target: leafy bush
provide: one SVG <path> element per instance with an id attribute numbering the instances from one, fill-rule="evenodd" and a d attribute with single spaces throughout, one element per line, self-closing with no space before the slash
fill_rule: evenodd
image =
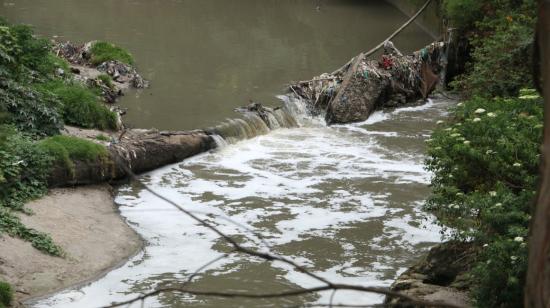
<path id="1" fill-rule="evenodd" d="M 13 292 L 10 285 L 6 282 L 0 281 L 0 307 L 7 307 L 10 305 L 13 298 Z"/>
<path id="2" fill-rule="evenodd" d="M 433 193 L 424 207 L 435 213 L 441 225 L 451 228 L 452 239 L 473 241 L 483 247 L 473 274 L 476 285 L 474 295 L 480 307 L 515 307 L 522 302 L 522 285 L 525 275 L 527 252 L 525 240 L 530 220 L 531 205 L 534 198 L 538 178 L 539 148 L 542 141 L 543 106 L 539 96 L 531 90 L 522 92 L 520 98 L 503 98 L 488 99 L 476 97 L 460 104 L 453 111 L 451 122 L 444 128 L 437 130 L 429 141 L 428 158 L 426 162 L 427 169 L 434 173 L 432 180 Z"/>
<path id="3" fill-rule="evenodd" d="M 90 89 L 78 83 L 67 83 L 61 80 L 53 80 L 37 86 L 38 90 L 46 95 L 55 95 L 62 105 L 63 117 L 66 123 L 88 128 L 111 129 L 116 129 L 116 115 L 100 103 L 98 95 Z"/>
<path id="4" fill-rule="evenodd" d="M 63 125 L 62 117 L 59 111 L 60 103 L 58 99 L 49 93 L 41 92 L 29 87 L 13 81 L 0 78 L 0 112 L 7 112 L 7 122 L 12 123 L 20 130 L 34 135 L 51 135 L 58 134 Z"/>
<path id="5" fill-rule="evenodd" d="M 23 206 L 25 202 L 42 196 L 47 191 L 47 177 L 51 167 L 52 159 L 47 152 L 34 143 L 30 138 L 24 136 L 7 126 L 0 126 L 0 234 L 4 232 L 16 237 L 30 241 L 33 246 L 40 250 L 53 255 L 62 255 L 62 249 L 54 244 L 52 239 L 46 234 L 25 226 L 14 213 L 14 211 L 26 211 Z"/>
<path id="6" fill-rule="evenodd" d="M 104 62 L 109 61 L 115 60 L 131 65 L 135 62 L 131 54 L 127 51 L 119 47 L 107 42 L 99 41 L 94 43 L 91 49 L 91 61 L 93 65 L 98 65 Z"/>
<path id="7" fill-rule="evenodd" d="M 24 136 L 12 129 L 3 127 L 3 130 L 6 135 L 0 146 L 0 206 L 21 210 L 25 201 L 33 199 L 43 195 L 47 188 L 47 177 L 51 168 L 52 159 L 46 152 L 29 138 Z"/>
<path id="8" fill-rule="evenodd" d="M 484 1 L 474 0 L 444 0 L 443 4 L 446 15 L 451 19 L 454 25 L 464 31 L 471 29 L 476 21 L 480 20 L 483 16 L 482 7 Z"/>
<path id="9" fill-rule="evenodd" d="M 497 96 L 516 96 L 520 88 L 532 85 L 531 78 L 530 61 L 534 34 L 534 27 L 536 20 L 536 0 L 485 0 L 481 1 L 463 0 L 446 0 L 444 5 L 447 14 L 453 24 L 458 27 L 463 35 L 468 36 L 472 49 L 472 59 L 465 74 L 453 84 L 469 97 L 476 95 L 488 97 Z"/>
<path id="10" fill-rule="evenodd" d="M 33 134 L 44 135 L 50 135 L 58 133 L 62 123 L 61 117 L 58 111 L 59 103 L 53 96 L 38 92 L 29 86 L 33 82 L 48 79 L 60 61 L 54 61 L 49 50 L 49 45 L 42 40 L 33 38 L 30 28 L 23 26 L 7 26 L 0 21 L 0 67 L 0 111 L 9 113 L 10 122 L 16 125 L 19 129 Z"/>

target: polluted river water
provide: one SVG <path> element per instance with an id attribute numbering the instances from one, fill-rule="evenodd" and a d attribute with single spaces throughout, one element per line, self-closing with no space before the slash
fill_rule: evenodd
<path id="1" fill-rule="evenodd" d="M 225 129 L 237 131 L 237 138 L 217 138 L 218 149 L 140 176 L 143 182 L 238 240 L 242 245 L 288 257 L 330 281 L 357 285 L 386 287 L 432 245 L 440 241 L 440 230 L 420 207 L 429 193 L 430 174 L 423 169 L 425 143 L 438 120 L 443 118 L 452 102 L 437 97 L 422 105 L 375 112 L 366 122 L 327 127 L 322 119 L 308 116 L 302 103 L 290 97 L 278 97 L 288 80 L 303 80 L 338 67 L 356 54 L 377 44 L 409 17 L 382 1 L 336 0 L 249 0 L 229 1 L 207 0 L 119 0 L 76 1 L 68 0 L 0 0 L 2 14 L 11 21 L 33 24 L 39 34 L 80 42 L 96 39 L 112 41 L 132 51 L 143 75 L 153 83 L 150 89 L 129 93 L 119 102 L 129 110 L 125 120 L 133 126 L 180 130 L 213 126 L 223 121 Z M 98 307 L 129 299 L 158 287 L 186 279 L 205 263 L 229 252 L 232 248 L 218 236 L 135 184 L 118 187 L 116 198 L 122 216 L 145 240 L 145 249 L 122 266 L 86 286 L 67 290 L 32 303 L 36 307 Z M 319 286 L 319 282 L 279 262 L 270 263 L 240 254 L 231 254 L 203 270 L 189 286 L 195 290 L 261 293 Z M 301 307 L 329 304 L 331 291 L 301 296 L 271 299 L 229 299 L 166 292 L 143 302 L 144 307 Z M 233 108 L 247 104 L 250 99 L 269 105 L 285 105 L 284 117 L 277 118 L 280 128 L 272 130 L 252 124 L 251 119 L 225 120 L 236 116 Z M 404 52 L 417 50 L 433 39 L 414 24 L 394 41 Z M 339 290 L 333 297 L 334 304 L 376 304 L 384 299 L 380 295 Z M 260 241 L 242 227 L 261 235 Z M 130 307 L 142 307 L 138 301 Z"/>
<path id="2" fill-rule="evenodd" d="M 435 98 L 422 105 L 374 113 L 367 122 L 327 127 L 322 120 L 294 113 L 299 127 L 275 129 L 267 134 L 221 146 L 215 150 L 141 176 L 142 181 L 158 193 L 171 199 L 236 239 L 244 246 L 285 256 L 305 266 L 316 274 L 334 282 L 367 286 L 387 287 L 408 266 L 431 246 L 440 240 L 440 230 L 420 208 L 429 191 L 428 185 L 430 174 L 423 169 L 424 145 L 437 120 L 444 118 L 451 102 Z M 138 186 L 129 184 L 119 188 L 116 199 L 123 217 L 147 242 L 145 250 L 121 267 L 83 288 L 65 291 L 36 303 L 36 307 L 98 307 L 129 299 L 163 285 L 185 280 L 204 264 L 230 251 L 231 247 L 219 236 Z M 270 263 L 240 254 L 231 254 L 203 270 L 190 285 L 194 290 L 248 292 L 252 293 L 277 292 L 299 287 L 317 287 L 320 283 L 280 262 Z M 326 292 L 306 296 L 275 299 L 222 299 L 213 297 L 168 293 L 149 298 L 144 303 L 146 307 L 298 307 L 328 304 L 331 294 Z M 384 300 L 380 295 L 340 290 L 334 297 L 335 304 L 375 304 Z M 300 102 L 286 99 L 291 111 L 301 110 Z M 261 235 L 262 241 L 250 234 L 247 229 Z"/>

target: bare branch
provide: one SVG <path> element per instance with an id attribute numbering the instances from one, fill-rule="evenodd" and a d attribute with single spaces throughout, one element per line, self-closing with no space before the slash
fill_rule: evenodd
<path id="1" fill-rule="evenodd" d="M 234 251 L 259 258 L 269 262 L 278 261 L 282 262 L 291 266 L 295 269 L 325 284 L 326 285 L 313 288 L 301 288 L 282 292 L 264 293 L 250 293 L 234 292 L 193 290 L 185 287 L 188 284 L 203 270 L 212 264 L 228 256 L 231 252 L 225 254 L 210 261 L 195 271 L 187 280 L 183 285 L 176 287 L 162 287 L 129 300 L 115 303 L 103 307 L 107 308 L 118 307 L 140 301 L 142 302 L 147 298 L 168 292 L 227 298 L 242 298 L 257 299 L 276 298 L 297 296 L 325 291 L 333 291 L 329 305 L 333 307 L 332 303 L 334 294 L 337 290 L 347 290 L 374 293 L 399 298 L 404 300 L 409 303 L 420 306 L 429 307 L 437 307 L 460 308 L 459 306 L 443 303 L 439 303 L 417 299 L 410 296 L 383 288 L 333 283 L 322 277 L 309 271 L 304 267 L 285 257 L 276 255 L 269 252 L 261 252 L 241 245 L 231 237 L 222 232 L 210 223 L 200 218 L 194 213 L 184 208 L 172 200 L 159 194 L 153 190 L 147 185 L 140 181 L 138 177 L 122 162 L 123 167 L 132 180 L 136 181 L 141 187 L 153 195 L 175 207 L 175 208 L 221 237 L 233 247 Z"/>

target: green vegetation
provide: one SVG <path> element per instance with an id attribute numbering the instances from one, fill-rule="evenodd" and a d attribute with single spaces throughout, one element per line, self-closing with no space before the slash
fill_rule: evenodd
<path id="1" fill-rule="evenodd" d="M 101 134 L 100 134 L 96 136 L 96 139 L 100 141 L 107 141 L 107 142 L 111 140 L 108 136 Z"/>
<path id="2" fill-rule="evenodd" d="M 39 146 L 28 137 L 26 137 L 11 127 L 1 126 L 0 131 L 1 136 L 0 143 L 0 233 L 6 233 L 19 238 L 30 241 L 35 248 L 50 254 L 60 256 L 62 252 L 61 248 L 54 244 L 52 239 L 46 234 L 25 226 L 21 222 L 14 211 L 28 212 L 24 207 L 25 202 L 41 196 L 47 191 L 47 177 L 51 168 L 52 158 Z"/>
<path id="3" fill-rule="evenodd" d="M 0 308 L 9 307 L 13 298 L 13 291 L 11 287 L 8 283 L 1 281 L 0 282 Z"/>
<path id="4" fill-rule="evenodd" d="M 44 139 L 38 143 L 38 146 L 45 151 L 52 157 L 53 157 L 54 163 L 61 165 L 69 170 L 74 171 L 74 165 L 73 161 L 83 161 L 87 162 L 102 161 L 108 159 L 108 154 L 107 150 L 104 146 L 84 139 L 68 136 L 59 135 Z"/>
<path id="5" fill-rule="evenodd" d="M 103 84 L 104 84 L 110 88 L 113 88 L 114 86 L 113 81 L 110 75 L 106 74 L 102 74 L 97 77 Z"/>
<path id="6" fill-rule="evenodd" d="M 132 55 L 127 51 L 113 44 L 107 42 L 99 41 L 94 43 L 91 49 L 91 61 L 93 65 L 98 65 L 104 62 L 109 61 L 116 60 L 126 64 L 132 65 L 134 62 Z"/>
<path id="7" fill-rule="evenodd" d="M 42 84 L 37 87 L 38 91 L 47 95 L 53 95 L 61 102 L 63 118 L 67 124 L 71 124 L 87 128 L 112 129 L 116 129 L 116 115 L 99 102 L 99 96 L 91 89 L 75 82 L 67 82 L 57 79 Z"/>
<path id="8" fill-rule="evenodd" d="M 42 196 L 47 190 L 47 179 L 55 163 L 74 171 L 74 160 L 92 161 L 106 159 L 106 148 L 88 141 L 71 137 L 57 136 L 65 123 L 87 128 L 116 129 L 116 116 L 101 103 L 97 91 L 74 81 L 70 77 L 68 63 L 52 53 L 52 46 L 48 40 L 36 37 L 30 27 L 22 25 L 10 25 L 0 19 L 0 234 L 5 233 L 31 242 L 33 246 L 46 253 L 61 256 L 63 252 L 48 235 L 23 225 L 17 215 L 32 214 L 23 206 L 28 201 Z M 108 56 L 110 50 L 112 56 L 129 58 L 117 48 L 105 48 L 103 43 L 98 45 L 99 55 Z"/>
<path id="9" fill-rule="evenodd" d="M 466 99 L 452 110 L 450 120 L 434 133 L 429 142 L 427 168 L 435 174 L 432 180 L 433 193 L 424 207 L 436 215 L 440 224 L 449 230 L 451 239 L 472 242 L 478 247 L 476 261 L 470 274 L 472 285 L 471 292 L 477 307 L 518 307 L 523 305 L 523 288 L 527 264 L 527 247 L 530 216 L 537 187 L 540 145 L 542 141 L 543 106 L 541 97 L 533 90 L 520 89 L 533 86 L 530 69 L 535 19 L 535 1 L 493 0 L 476 1 L 466 0 L 445 0 L 444 5 L 447 15 L 471 45 L 471 60 L 465 73 L 453 84 Z"/>
<path id="10" fill-rule="evenodd" d="M 425 207 L 436 214 L 441 224 L 450 227 L 453 239 L 474 241 L 483 248 L 472 276 L 477 286 L 474 295 L 480 307 L 514 307 L 521 306 L 527 255 L 526 244 L 532 201 L 536 193 L 540 144 L 542 140 L 542 121 L 543 110 L 540 97 L 530 95 L 523 98 L 493 99 L 475 98 L 464 102 L 452 112 L 452 121 L 446 128 L 436 131 L 430 141 L 429 156 L 427 163 L 428 169 L 435 174 L 432 180 L 433 192 Z"/>
<path id="11" fill-rule="evenodd" d="M 472 48 L 471 61 L 468 65 L 467 72 L 455 82 L 455 86 L 468 96 L 482 96 L 486 97 L 501 96 L 513 96 L 518 94 L 519 89 L 526 87 L 532 87 L 530 63 L 534 34 L 534 27 L 536 20 L 536 0 L 485 0 L 481 1 L 467 0 L 444 0 L 447 15 L 453 24 L 470 43 Z"/>

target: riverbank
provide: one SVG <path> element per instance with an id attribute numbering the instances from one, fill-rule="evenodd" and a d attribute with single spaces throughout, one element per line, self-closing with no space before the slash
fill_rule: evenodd
<path id="1" fill-rule="evenodd" d="M 31 243 L 5 235 L 0 240 L 0 280 L 5 280 L 11 283 L 15 292 L 16 306 L 29 299 L 39 297 L 76 285 L 94 280 L 121 264 L 141 250 L 143 243 L 140 237 L 122 219 L 113 201 L 112 188 L 107 184 L 73 188 L 51 189 L 47 195 L 26 205 L 27 208 L 33 211 L 34 215 L 18 215 L 25 225 L 48 233 L 63 250 L 65 254 L 64 258 L 48 255 L 32 247 Z"/>

